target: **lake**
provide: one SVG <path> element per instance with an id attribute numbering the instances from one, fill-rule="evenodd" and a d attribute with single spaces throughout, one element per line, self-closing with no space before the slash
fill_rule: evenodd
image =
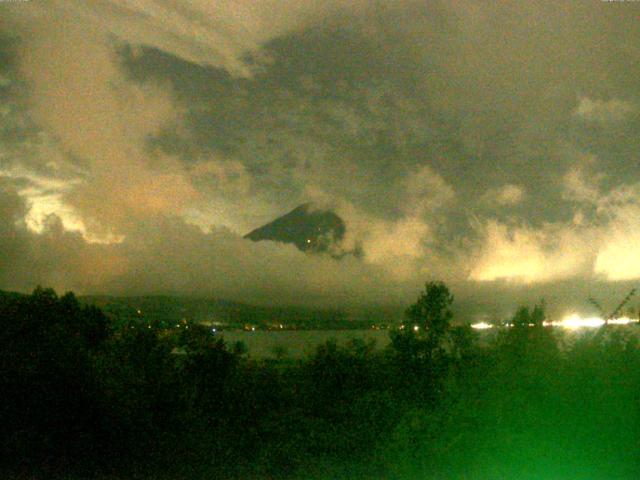
<path id="1" fill-rule="evenodd" d="M 338 344 L 344 345 L 353 339 L 359 339 L 367 342 L 373 340 L 376 344 L 377 350 L 386 347 L 390 342 L 388 330 L 372 330 L 307 330 L 265 331 L 253 331 L 231 330 L 218 333 L 230 346 L 237 341 L 242 341 L 248 348 L 249 356 L 262 358 L 275 357 L 278 348 L 282 349 L 285 357 L 292 358 L 301 358 L 313 353 L 316 347 L 334 338 Z"/>

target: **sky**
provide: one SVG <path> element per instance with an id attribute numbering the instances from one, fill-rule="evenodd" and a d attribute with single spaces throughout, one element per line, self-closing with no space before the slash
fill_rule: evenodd
<path id="1" fill-rule="evenodd" d="M 586 307 L 589 295 L 615 305 L 640 277 L 640 3 L 587 0 L 561 2 L 362 0 L 30 0 L 0 2 L 0 288 L 27 292 L 39 284 L 81 293 L 197 295 L 265 303 L 340 305 L 406 304 L 414 300 L 426 280 L 446 281 L 460 301 L 489 316 L 544 297 L 557 311 Z M 363 248 L 361 258 L 302 253 L 290 245 L 245 240 L 241 236 L 306 202 L 336 212 L 346 223 L 347 235 L 335 249 Z"/>

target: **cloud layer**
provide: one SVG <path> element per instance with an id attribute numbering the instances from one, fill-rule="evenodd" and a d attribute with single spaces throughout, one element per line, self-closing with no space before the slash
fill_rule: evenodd
<path id="1" fill-rule="evenodd" d="M 123 0 L 55 1 L 0 5 L 5 21 L 0 27 L 0 53 L 7 60 L 0 71 L 0 175 L 3 193 L 0 288 L 28 289 L 39 283 L 88 292 L 190 293 L 270 301 L 322 303 L 401 303 L 411 298 L 425 278 L 444 278 L 471 299 L 488 284 L 511 291 L 572 281 L 586 286 L 640 279 L 640 263 L 635 246 L 640 244 L 640 187 L 637 181 L 640 119 L 640 91 L 632 79 L 640 76 L 640 32 L 633 28 L 638 6 L 632 5 L 497 2 L 480 6 L 474 2 L 260 1 L 131 2 Z M 285 245 L 247 243 L 241 235 L 308 200 L 337 212 L 347 223 L 347 235 L 338 249 L 362 248 L 363 260 L 305 255 Z"/>

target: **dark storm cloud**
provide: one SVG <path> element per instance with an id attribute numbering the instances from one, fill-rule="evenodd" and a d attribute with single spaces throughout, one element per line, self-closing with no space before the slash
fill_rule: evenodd
<path id="1" fill-rule="evenodd" d="M 486 288 L 500 288 L 511 300 L 532 287 L 553 290 L 554 282 L 579 281 L 581 294 L 610 280 L 628 281 L 640 277 L 640 258 L 633 247 L 639 243 L 638 129 L 640 125 L 640 32 L 634 26 L 639 8 L 631 3 L 477 2 L 199 2 L 170 6 L 158 1 L 135 6 L 119 1 L 88 1 L 81 5 L 59 0 L 46 5 L 2 6 L 13 23 L 15 67 L 1 71 L 0 90 L 4 119 L 0 172 L 25 203 L 25 243 L 48 239 L 47 253 L 57 243 L 70 245 L 83 255 L 56 253 L 69 272 L 60 284 L 97 291 L 196 292 L 317 301 L 378 301 L 389 290 L 391 299 L 410 297 L 424 278 L 443 277 L 470 299 Z M 358 242 L 364 248 L 363 264 L 307 256 L 286 247 L 247 244 L 240 235 L 307 200 L 336 210 L 347 222 L 346 250 Z M 101 275 L 88 282 L 85 269 L 102 258 Z M 24 98 L 1 94 L 10 86 Z M 45 220 L 50 212 L 60 217 L 58 223 Z"/>
<path id="2" fill-rule="evenodd" d="M 15 223 L 19 221 L 26 213 L 21 201 L 15 192 L 9 186 L 6 181 L 0 181 L 0 279 L 4 285 L 10 284 L 16 280 L 12 272 L 12 268 L 16 258 L 26 258 L 25 245 L 25 236 L 19 234 L 15 227 Z"/>
<path id="3" fill-rule="evenodd" d="M 330 173 L 343 166 L 355 170 L 349 179 L 362 178 L 360 188 L 339 187 L 341 178 L 329 178 L 330 187 L 385 212 L 394 208 L 382 201 L 376 188 L 403 174 L 413 165 L 429 164 L 450 183 L 457 185 L 466 204 L 489 188 L 501 188 L 503 183 L 531 186 L 524 213 L 537 223 L 571 218 L 571 207 L 558 201 L 562 177 L 575 161 L 570 148 L 590 149 L 585 135 L 592 131 L 591 142 L 609 139 L 608 153 L 597 151 L 603 162 L 617 162 L 616 180 L 634 168 L 628 157 L 635 147 L 633 118 L 614 126 L 618 133 L 612 137 L 603 125 L 590 125 L 574 114 L 583 100 L 622 97 L 623 104 L 637 94 L 622 87 L 638 65 L 613 57 L 621 42 L 619 35 L 605 33 L 614 19 L 599 5 L 568 8 L 535 6 L 474 8 L 454 10 L 427 8 L 419 14 L 401 16 L 395 11 L 387 13 L 396 21 L 370 14 L 365 22 L 352 17 L 342 22 L 333 22 L 270 42 L 263 48 L 271 62 L 251 79 L 235 81 L 212 68 L 198 68 L 149 51 L 132 67 L 138 74 L 171 79 L 176 89 L 198 105 L 190 117 L 192 132 L 179 148 L 216 149 L 244 159 L 257 178 L 288 194 L 300 192 L 300 183 L 290 174 L 291 168 L 310 169 L 306 177 L 317 176 L 318 165 L 326 164 Z M 581 20 L 585 33 L 567 27 Z"/>

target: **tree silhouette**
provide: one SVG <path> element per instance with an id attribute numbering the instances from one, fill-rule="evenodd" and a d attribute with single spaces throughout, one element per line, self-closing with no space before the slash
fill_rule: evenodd
<path id="1" fill-rule="evenodd" d="M 0 437 L 12 440 L 0 448 L 19 461 L 62 461 L 69 458 L 82 458 L 90 447 L 95 425 L 101 415 L 96 401 L 97 384 L 93 369 L 93 359 L 101 350 L 108 335 L 107 319 L 99 310 L 81 306 L 72 293 L 58 297 L 54 290 L 37 287 L 31 295 L 5 296 L 0 303 L 0 389 L 3 394 L 3 407 L 0 411 Z M 19 447 L 25 442 L 30 445 L 29 450 Z"/>
<path id="2" fill-rule="evenodd" d="M 416 302 L 406 310 L 406 316 L 413 322 L 424 330 L 428 348 L 430 351 L 439 345 L 450 326 L 450 322 L 453 316 L 451 309 L 454 297 L 450 292 L 447 286 L 441 281 L 430 281 L 425 284 L 425 288 Z"/>
<path id="3" fill-rule="evenodd" d="M 541 300 L 541 302 L 537 304 L 531 309 L 526 306 L 519 306 L 511 320 L 514 327 L 528 327 L 530 326 L 539 327 L 543 326 L 546 318 L 546 306 L 544 300 Z"/>
<path id="4" fill-rule="evenodd" d="M 507 330 L 502 338 L 503 342 L 503 352 L 508 354 L 508 364 L 521 364 L 526 360 L 535 360 L 543 363 L 550 360 L 555 360 L 555 356 L 560 353 L 551 328 L 544 328 L 544 323 L 546 319 L 546 302 L 542 300 L 531 308 L 527 306 L 519 306 L 510 321 L 512 327 Z"/>
<path id="5" fill-rule="evenodd" d="M 538 327 L 543 326 L 546 319 L 546 304 L 543 298 L 540 303 L 536 304 L 533 309 L 530 316 L 530 321 L 533 325 Z"/>

